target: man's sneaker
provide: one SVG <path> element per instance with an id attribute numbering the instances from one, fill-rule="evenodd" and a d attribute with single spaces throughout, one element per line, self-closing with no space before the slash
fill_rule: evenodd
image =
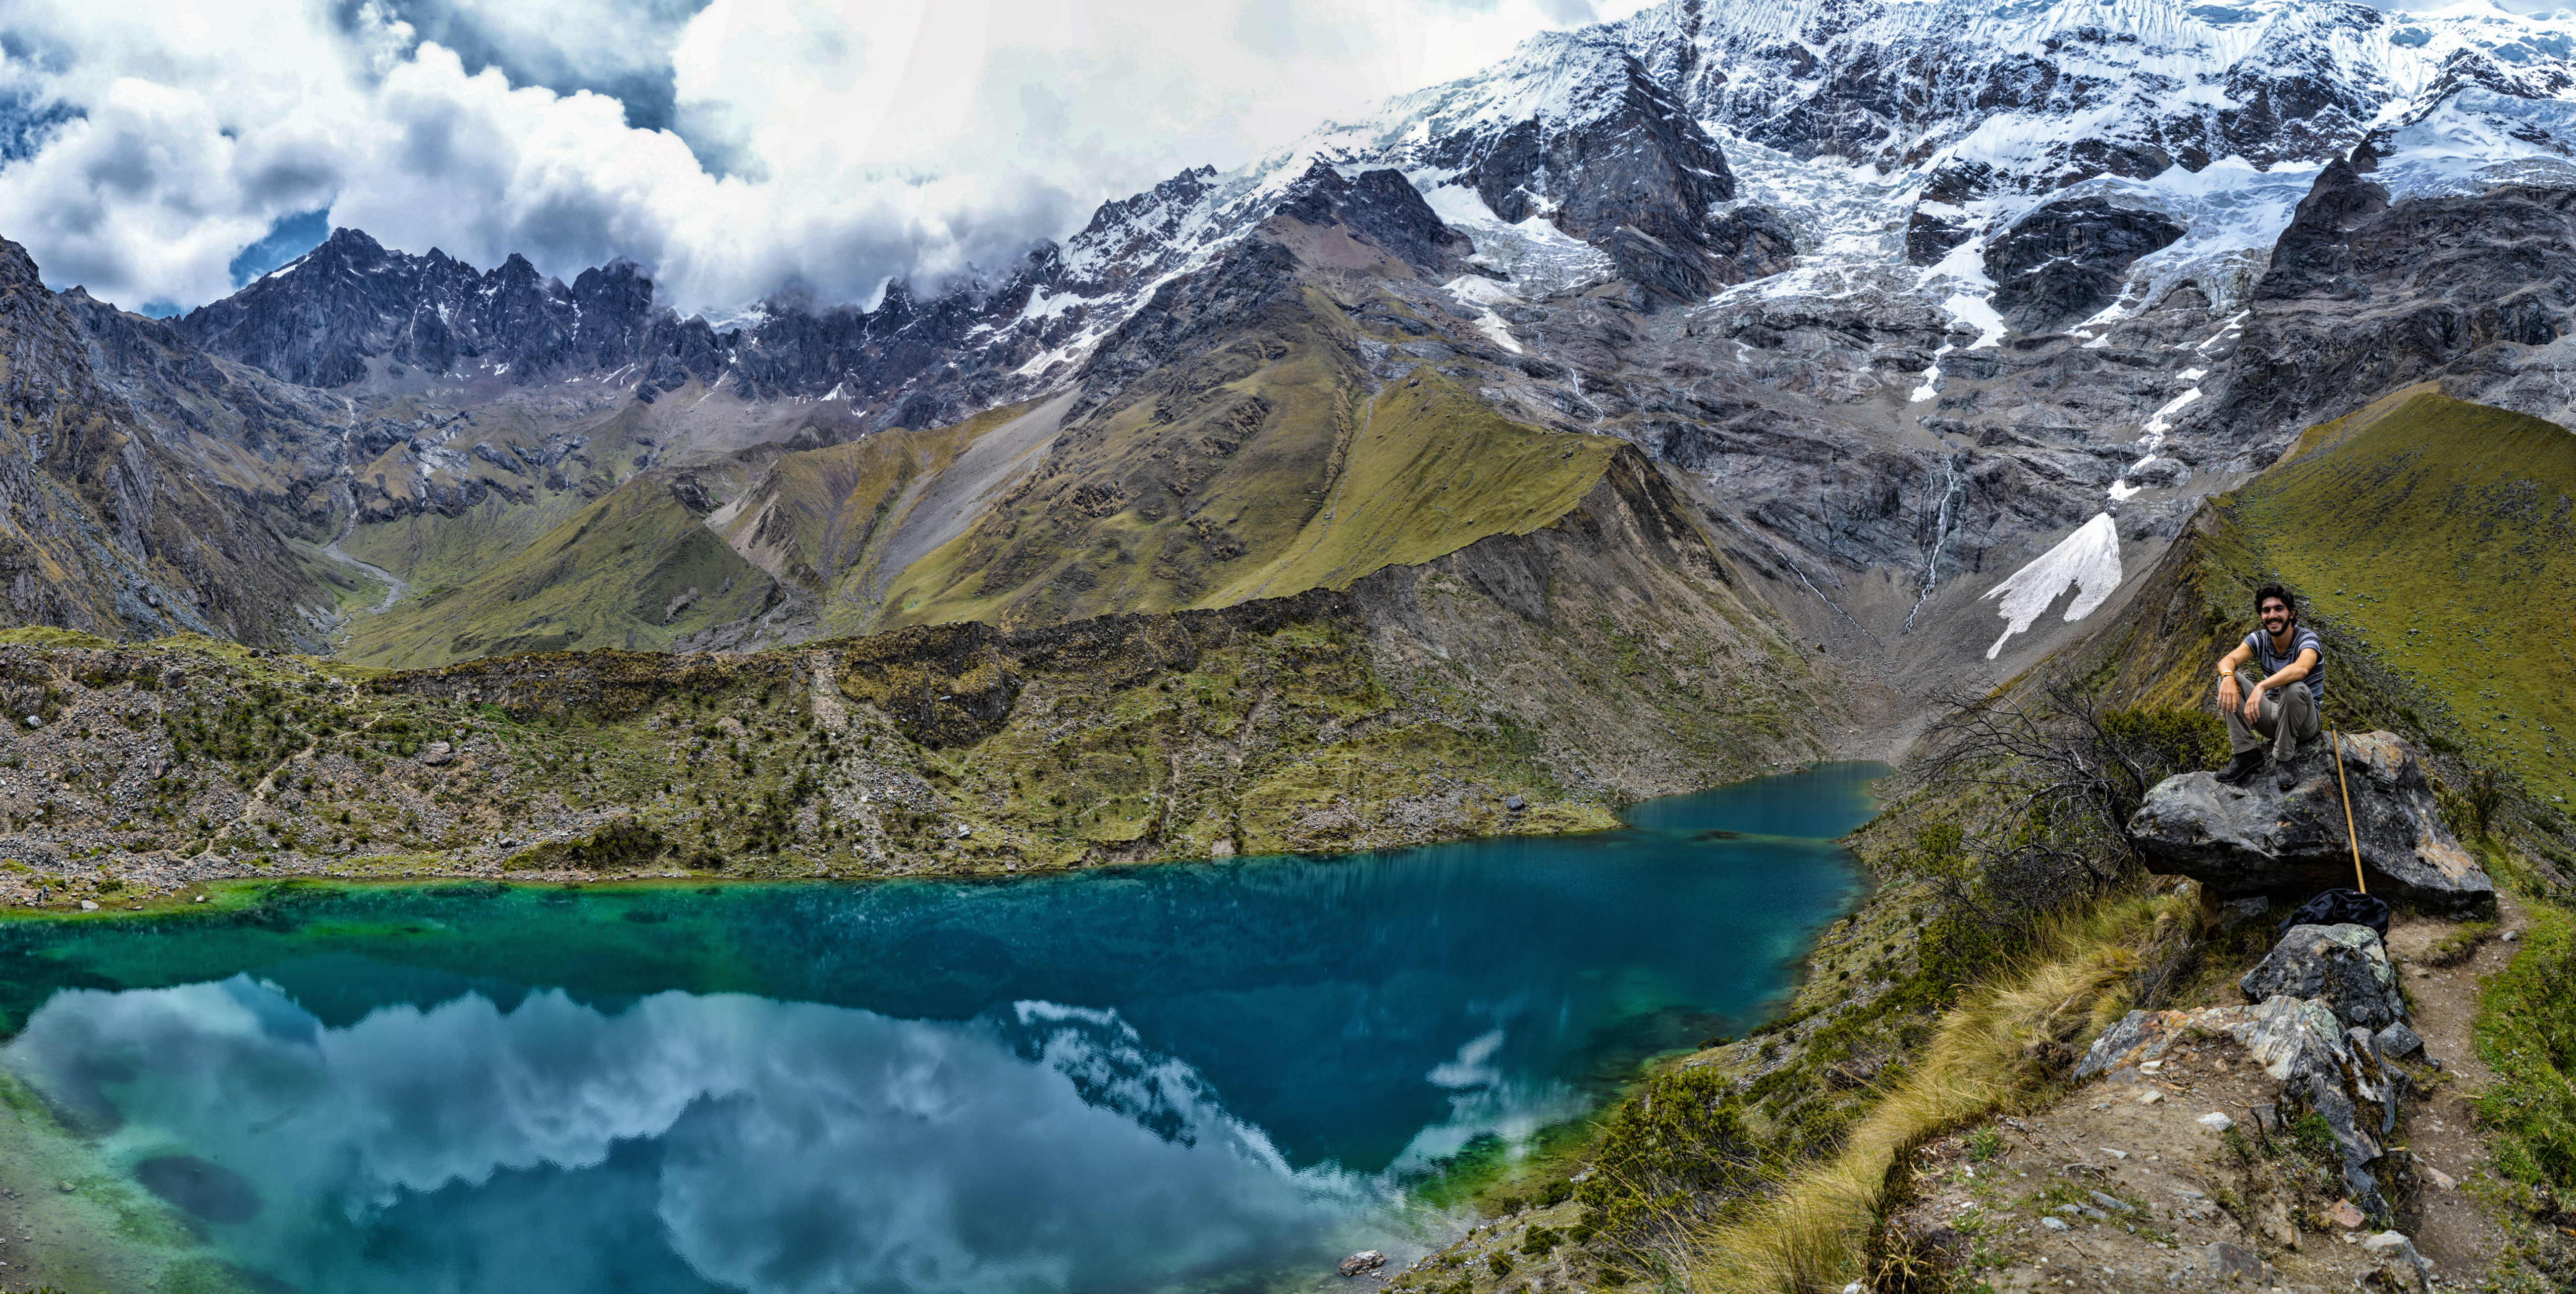
<path id="1" fill-rule="evenodd" d="M 2295 780 L 2288 762 L 2282 762 L 2277 767 L 2275 777 L 2275 785 L 2280 791 L 2287 792 L 2292 788 Z"/>
<path id="2" fill-rule="evenodd" d="M 2260 749 L 2236 753 L 2230 764 L 2216 775 L 2216 780 L 2223 784 L 2233 786 L 2241 785 L 2261 767 L 2264 755 Z"/>

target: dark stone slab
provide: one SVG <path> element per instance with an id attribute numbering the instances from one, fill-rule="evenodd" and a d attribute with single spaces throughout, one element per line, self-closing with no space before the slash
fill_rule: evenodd
<path id="1" fill-rule="evenodd" d="M 2287 792 L 2276 790 L 2267 775 L 2242 788 L 2222 785 L 2207 771 L 2170 778 L 2151 789 L 2131 823 L 2133 837 L 2155 871 L 2193 877 L 2215 901 L 2257 895 L 2299 901 L 2323 889 L 2353 884 L 2353 865 L 2335 766 L 2322 743 L 2293 762 L 2294 783 Z M 2343 734 L 2342 753 L 2350 788 L 2352 818 L 2370 895 L 2447 912 L 2488 907 L 2493 902 L 2494 884 L 2442 823 L 2420 760 L 2392 733 Z"/>
<path id="2" fill-rule="evenodd" d="M 2323 1000 L 2346 1026 L 2363 1026 L 2374 1032 L 2405 1019 L 2405 1006 L 2379 934 L 2365 926 L 2347 924 L 2329 926 L 2295 925 L 2257 966 L 2239 980 L 2248 1001 L 2258 1003 L 2275 996 Z"/>

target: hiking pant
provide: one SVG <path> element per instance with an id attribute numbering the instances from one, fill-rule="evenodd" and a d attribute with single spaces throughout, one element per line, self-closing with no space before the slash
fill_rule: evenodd
<path id="1" fill-rule="evenodd" d="M 2225 716 L 2232 751 L 2239 754 L 2259 748 L 2266 737 L 2272 739 L 2275 760 L 2285 762 L 2293 758 L 2303 742 L 2312 742 L 2322 733 L 2320 713 L 2304 679 L 2266 693 L 2260 705 L 2259 716 L 2250 726 L 2243 718 L 2241 706 L 2228 709 Z M 2241 696 L 2250 694 L 2264 676 L 2250 669 L 2240 669 L 2237 673 Z"/>

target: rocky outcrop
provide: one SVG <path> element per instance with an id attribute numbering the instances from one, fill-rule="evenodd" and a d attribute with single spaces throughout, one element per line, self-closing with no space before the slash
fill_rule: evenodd
<path id="1" fill-rule="evenodd" d="M 151 349 L 140 323 L 134 335 L 93 338 L 84 314 L 113 313 L 75 288 L 59 297 L 42 286 L 37 266 L 20 246 L 0 239 L 0 501 L 8 523 L 0 528 L 0 624 L 47 625 L 121 639 L 191 632 L 268 645 L 317 646 L 323 635 L 314 617 L 333 602 L 257 504 L 209 478 L 209 464 L 237 462 L 239 451 L 189 458 L 184 423 L 162 430 L 101 368 L 109 347 L 128 346 L 138 355 Z M 254 469 L 224 473 L 236 480 L 255 477 Z"/>
<path id="2" fill-rule="evenodd" d="M 2324 1001 L 2345 1026 L 2363 1026 L 2375 1031 L 2398 1025 L 2408 1014 L 2381 937 L 2367 926 L 2346 924 L 2329 926 L 2294 925 L 2259 964 L 2238 981 L 2248 1000 L 2259 1003 L 2281 996 Z"/>
<path id="3" fill-rule="evenodd" d="M 2547 346 L 2576 326 L 2576 191 L 2504 184 L 2473 196 L 2426 197 L 2397 203 L 2370 175 L 2367 147 L 2326 167 L 2275 246 L 2269 270 L 2257 284 L 2235 374 L 2214 416 L 2235 437 L 2251 439 L 2338 416 L 2398 387 L 2438 377 L 2453 396 L 2531 410 L 2562 408 L 2564 378 L 2553 364 L 2533 363 L 2528 348 Z"/>
<path id="4" fill-rule="evenodd" d="M 2335 763 L 2320 746 L 2297 759 L 2293 787 L 2277 792 L 2267 776 L 2241 788 L 2220 784 L 2210 772 L 2173 776 L 2151 789 L 2130 824 L 2131 838 L 2155 870 L 2198 879 L 2215 900 L 2260 895 L 2296 900 L 2352 880 L 2353 862 Z M 2493 903 L 2494 884 L 2443 824 L 2419 758 L 2393 733 L 2343 734 L 2341 746 L 2354 830 L 2370 894 L 2446 912 L 2477 909 Z"/>
<path id="5" fill-rule="evenodd" d="M 2386 1152 L 2380 1140 L 2393 1127 L 2407 1078 L 2386 1064 L 2366 1031 L 2348 1030 L 2323 1000 L 2276 995 L 2252 1006 L 2163 1011 L 2133 1011 L 2101 1033 L 2072 1073 L 2077 1080 L 2099 1077 L 2156 1060 L 2193 1041 L 2224 1036 L 2238 1043 L 2280 1088 L 2284 1106 L 2317 1112 L 2333 1130 L 2343 1179 L 2352 1200 L 2374 1219 L 2389 1217 L 2389 1206 L 2369 1168 Z"/>
<path id="6" fill-rule="evenodd" d="M 1537 37 L 1492 77 L 1490 105 L 1512 115 L 1487 115 L 1487 103 L 1456 105 L 1469 120 L 1442 130 L 1419 153 L 1419 164 L 1455 173 L 1446 183 L 1472 188 L 1497 218 L 1515 224 L 1536 215 L 1608 253 L 1622 275 L 1644 291 L 1649 305 L 1703 300 L 1714 289 L 1786 269 L 1795 251 L 1788 225 L 1758 207 L 1712 217 L 1713 208 L 1738 198 L 1737 181 L 1719 145 L 1608 28 Z"/>
<path id="7" fill-rule="evenodd" d="M 569 287 L 516 254 L 486 274 L 434 248 L 419 257 L 388 250 L 360 230 L 340 229 L 303 258 L 181 319 L 177 327 L 192 343 L 302 385 L 331 388 L 360 381 L 388 362 L 441 375 L 473 370 L 516 372 L 522 382 L 570 370 L 612 369 L 674 352 L 674 338 L 654 333 L 678 322 L 654 311 L 652 281 L 630 260 L 584 271 Z"/>
<path id="8" fill-rule="evenodd" d="M 2140 257 L 2174 243 L 2187 232 L 2181 224 L 2158 212 L 2119 206 L 2097 196 L 2053 202 L 2036 209 L 1988 244 L 1984 259 L 1987 272 L 1998 284 L 1991 303 L 2015 330 L 2043 334 L 2092 315 L 2116 301 L 2130 265 Z"/>
<path id="9" fill-rule="evenodd" d="M 2288 299 L 2304 296 L 2353 297 L 2363 290 L 2349 278 L 2352 265 L 2351 239 L 2354 232 L 2387 212 L 2389 192 L 2364 174 L 2372 159 L 2366 144 L 2349 157 L 2330 160 L 2276 242 L 2270 266 L 2257 288 L 2263 298 Z"/>
<path id="10" fill-rule="evenodd" d="M 1401 172 L 1390 169 L 1371 170 L 1349 179 L 1319 161 L 1291 187 L 1274 214 L 1319 227 L 1341 227 L 1399 259 L 1422 275 L 1443 279 L 1469 271 L 1464 259 L 1475 252 L 1471 240 L 1444 224 Z"/>

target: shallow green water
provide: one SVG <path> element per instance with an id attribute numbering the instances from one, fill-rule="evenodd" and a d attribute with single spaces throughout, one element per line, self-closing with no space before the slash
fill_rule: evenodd
<path id="1" fill-rule="evenodd" d="M 1783 993 L 1812 933 L 1854 899 L 1859 879 L 1831 840 L 1868 817 L 1871 764 L 1831 766 L 1638 807 L 1629 830 L 1573 838 L 1483 840 L 1384 854 L 1134 868 L 1005 881 L 566 890 L 480 886 L 282 889 L 254 910 L 195 918 L 0 924 L 0 1009 L 16 1032 L 0 1063 L 44 1095 L 98 1163 L 189 1215 L 184 1229 L 236 1270 L 303 1291 L 1088 1291 L 1298 1284 L 1355 1246 L 1409 1257 L 1448 1225 L 1409 1200 L 1469 1145 L 1518 1144 L 1595 1106 L 1647 1056 L 1746 1028 Z"/>

